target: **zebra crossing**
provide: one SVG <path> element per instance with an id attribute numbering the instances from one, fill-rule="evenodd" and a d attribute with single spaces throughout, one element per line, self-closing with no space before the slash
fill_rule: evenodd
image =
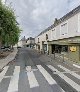
<path id="1" fill-rule="evenodd" d="M 25 69 L 28 71 L 27 74 L 30 86 L 30 88 L 36 87 L 40 85 L 38 83 L 33 72 L 32 70 L 31 72 L 31 66 L 29 66 Z"/>
<path id="2" fill-rule="evenodd" d="M 54 72 L 55 71 L 59 73 L 57 73 L 58 75 L 59 76 L 64 80 L 70 85 L 74 88 L 79 92 L 80 92 L 80 85 L 79 85 L 69 78 L 62 73 L 59 72 L 61 71 L 59 71 L 52 66 L 50 65 L 47 66 Z"/>
<path id="3" fill-rule="evenodd" d="M 33 88 L 34 88 L 38 87 L 39 89 L 40 85 L 37 79 L 36 78 L 35 73 L 33 72 L 40 72 L 40 73 L 45 79 L 50 86 L 54 85 L 58 85 L 57 87 L 60 87 L 60 91 L 61 92 L 67 92 L 61 87 L 59 85 L 54 78 L 53 78 L 47 70 L 41 65 L 36 65 L 37 70 L 36 68 L 35 71 L 34 70 L 31 66 L 27 66 L 26 69 L 25 73 L 27 74 L 28 82 L 30 89 Z M 7 67 L 4 67 L 4 69 L 0 74 L 0 83 L 6 78 L 10 78 L 10 82 L 6 92 L 18 92 L 19 88 L 18 85 L 19 87 L 19 83 L 20 71 L 20 66 L 15 66 L 13 73 L 13 75 L 11 76 L 5 76 L 5 75 L 9 68 L 9 66 L 5 66 Z M 56 74 L 68 84 L 74 89 L 78 92 L 80 92 L 80 85 L 75 82 L 73 82 L 75 81 L 71 79 L 66 76 L 65 73 L 60 72 L 60 70 L 59 70 L 53 66 L 51 65 L 46 65 L 46 67 L 50 69 L 52 72 L 53 70 L 53 75 L 55 70 L 57 73 Z M 75 73 L 61 65 L 57 65 L 57 67 L 58 67 L 65 71 L 66 72 L 67 72 L 73 76 L 80 81 L 80 75 L 79 75 L 76 73 Z"/>
<path id="4" fill-rule="evenodd" d="M 13 72 L 13 77 L 11 77 L 11 80 L 9 85 L 8 90 L 7 92 L 17 92 L 18 90 L 18 82 L 19 78 L 20 68 L 19 66 L 15 66 L 14 73 Z"/>

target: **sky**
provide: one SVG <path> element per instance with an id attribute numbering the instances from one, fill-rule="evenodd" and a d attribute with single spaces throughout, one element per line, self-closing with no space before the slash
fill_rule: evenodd
<path id="1" fill-rule="evenodd" d="M 79 5 L 80 5 L 80 0 L 6 0 L 6 4 L 13 8 L 16 16 L 17 16 L 17 20 L 20 25 L 20 27 L 23 31 L 21 33 L 20 37 L 21 39 L 24 35 L 26 38 L 31 37 L 36 37 L 39 33 L 43 31 L 48 27 L 54 23 L 55 18 L 59 18 L 58 19 L 60 18 L 73 9 Z M 4 3 L 5 0 L 3 0 Z"/>

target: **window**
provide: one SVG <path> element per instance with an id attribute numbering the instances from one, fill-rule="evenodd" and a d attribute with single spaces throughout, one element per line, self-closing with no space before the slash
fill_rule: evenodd
<path id="1" fill-rule="evenodd" d="M 55 29 L 51 30 L 54 31 L 55 31 Z"/>
<path id="2" fill-rule="evenodd" d="M 62 46 L 62 52 L 68 52 L 68 46 Z"/>
<path id="3" fill-rule="evenodd" d="M 46 41 L 48 38 L 48 34 L 46 34 Z"/>
<path id="4" fill-rule="evenodd" d="M 38 44 L 39 42 L 39 37 L 38 39 Z"/>
<path id="5" fill-rule="evenodd" d="M 67 23 L 65 23 L 61 25 L 61 35 L 63 35 L 63 36 L 67 34 L 68 30 L 67 27 Z"/>

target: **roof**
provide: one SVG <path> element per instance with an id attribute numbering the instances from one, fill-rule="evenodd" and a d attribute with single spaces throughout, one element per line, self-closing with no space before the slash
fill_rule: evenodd
<path id="1" fill-rule="evenodd" d="M 57 23 L 55 23 L 50 26 L 39 34 L 37 37 L 48 31 L 61 23 L 67 20 L 73 16 L 80 12 L 80 5 L 65 15 L 61 18 L 57 20 Z"/>
<path id="2" fill-rule="evenodd" d="M 21 40 L 21 41 L 25 41 L 26 40 L 25 35 Z"/>
<path id="3" fill-rule="evenodd" d="M 34 40 L 34 38 L 30 37 L 26 39 L 26 41 L 30 40 Z"/>

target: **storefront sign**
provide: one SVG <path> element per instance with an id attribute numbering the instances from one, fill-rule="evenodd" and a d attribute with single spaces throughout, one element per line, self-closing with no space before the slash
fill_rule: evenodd
<path id="1" fill-rule="evenodd" d="M 73 42 L 80 43 L 80 39 L 69 39 L 68 42 L 72 42 L 75 43 Z"/>
<path id="2" fill-rule="evenodd" d="M 75 52 L 77 50 L 76 47 L 77 46 L 71 46 L 70 49 L 70 51 Z"/>

